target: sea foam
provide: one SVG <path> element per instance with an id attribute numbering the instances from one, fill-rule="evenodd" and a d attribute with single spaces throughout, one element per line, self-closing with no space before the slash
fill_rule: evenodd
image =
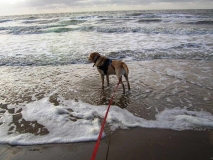
<path id="1" fill-rule="evenodd" d="M 60 104 L 56 106 L 50 102 L 48 96 L 46 98 L 20 106 L 9 106 L 9 108 L 16 108 L 16 110 L 22 109 L 21 113 L 23 118 L 27 121 L 36 121 L 47 129 L 49 133 L 45 135 L 34 134 L 30 133 L 21 133 L 17 132 L 15 126 L 12 122 L 13 120 L 12 115 L 7 111 L 1 116 L 0 121 L 2 124 L 0 127 L 0 137 L 1 135 L 0 143 L 8 143 L 12 145 L 31 145 L 35 144 L 58 143 L 78 142 L 87 141 L 93 141 L 97 139 L 101 123 L 100 119 L 104 117 L 107 106 L 105 105 L 97 106 L 82 102 L 77 102 L 74 100 L 65 100 L 61 96 L 60 100 Z M 157 114 L 155 120 L 148 120 L 136 116 L 125 109 L 122 109 L 116 106 L 111 106 L 111 108 L 107 120 L 111 130 L 113 131 L 119 128 L 124 129 L 135 127 L 150 128 L 155 128 L 179 130 L 194 130 L 213 129 L 213 114 L 203 111 L 190 111 L 185 108 L 181 108 L 177 107 L 172 109 L 167 109 Z M 15 128 L 8 135 L 8 131 L 12 124 Z"/>

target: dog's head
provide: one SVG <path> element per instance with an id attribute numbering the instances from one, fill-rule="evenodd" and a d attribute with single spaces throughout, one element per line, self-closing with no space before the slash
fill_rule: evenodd
<path id="1" fill-rule="evenodd" d="M 98 57 L 101 55 L 97 52 L 93 52 L 93 54 L 92 52 L 88 58 L 89 61 L 91 62 L 95 62 L 95 61 L 97 58 Z"/>

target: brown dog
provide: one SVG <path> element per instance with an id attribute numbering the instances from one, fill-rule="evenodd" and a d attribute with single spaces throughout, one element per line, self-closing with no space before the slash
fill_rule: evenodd
<path id="1" fill-rule="evenodd" d="M 106 75 L 107 84 L 109 87 L 109 75 L 116 75 L 119 81 L 120 79 L 123 89 L 123 93 L 125 93 L 125 89 L 124 85 L 122 81 L 122 75 L 124 76 L 127 82 L 128 86 L 128 90 L 130 90 L 130 86 L 128 78 L 128 75 L 129 71 L 127 66 L 124 62 L 117 60 L 111 60 L 104 56 L 102 56 L 98 53 L 96 52 L 92 52 L 94 53 L 91 53 L 88 59 L 89 61 L 94 63 L 93 67 L 96 66 L 99 73 L 100 73 L 102 81 L 102 89 L 104 89 L 104 75 Z"/>

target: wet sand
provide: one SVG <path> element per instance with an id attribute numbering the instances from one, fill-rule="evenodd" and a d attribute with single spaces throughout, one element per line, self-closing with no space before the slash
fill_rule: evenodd
<path id="1" fill-rule="evenodd" d="M 213 114 L 213 61 L 179 60 L 155 60 L 139 62 L 127 61 L 130 71 L 129 79 L 131 87 L 131 91 L 123 95 L 121 86 L 115 96 L 113 104 L 126 109 L 135 115 L 147 119 L 155 119 L 155 115 L 167 108 L 182 107 L 186 107 L 190 110 L 197 111 L 204 110 Z M 8 104 L 24 104 L 41 99 L 44 97 L 49 97 L 49 101 L 55 105 L 59 105 L 58 96 L 62 96 L 68 99 L 74 99 L 77 101 L 81 101 L 95 105 L 107 105 L 118 79 L 114 76 L 110 76 L 110 86 L 102 90 L 100 77 L 95 68 L 90 64 L 75 64 L 77 65 L 57 66 L 0 66 L 0 107 L 13 115 L 13 122 L 16 127 L 16 131 L 20 133 L 25 133 L 27 132 L 40 135 L 48 134 L 48 131 L 40 124 L 33 122 L 35 127 L 33 128 L 28 124 L 29 122 L 24 121 L 21 114 L 16 114 L 22 112 L 7 108 Z M 106 157 L 106 152 L 109 144 L 108 159 L 185 159 L 213 159 L 213 135 L 212 130 L 204 131 L 176 131 L 157 129 L 137 129 L 123 130 L 112 132 L 107 125 L 105 131 L 107 136 L 102 142 L 103 151 L 100 150 L 101 156 Z M 35 151 L 29 151 L 35 146 L 26 147 L 10 147 L 6 145 L 2 145 L 0 155 L 5 159 L 13 153 L 12 159 L 24 159 L 25 155 L 31 156 L 30 158 L 41 156 L 41 159 L 47 159 L 47 155 L 55 155 L 56 150 L 62 155 L 61 160 L 72 155 L 77 157 L 73 159 L 84 159 L 80 157 L 93 150 L 94 142 L 87 143 L 47 145 L 48 150 L 45 150 L 46 145 L 39 146 L 35 147 Z M 80 150 L 75 154 L 74 152 L 76 148 Z M 25 124 L 24 129 L 21 123 Z M 91 157 L 86 156 L 85 160 Z M 101 157 L 98 159 L 107 159 Z M 127 156 L 134 157 L 136 158 L 130 158 Z M 5 114 L 3 110 L 1 114 Z M 43 150 L 42 154 L 39 150 Z"/>
<path id="2" fill-rule="evenodd" d="M 145 160 L 209 160 L 213 159 L 213 131 L 176 131 L 172 130 L 152 129 L 147 129 L 135 128 L 137 129 L 125 130 L 121 130 L 113 134 L 109 138 L 102 139 L 96 158 L 96 160 L 116 160 L 120 159 L 125 160 L 136 160 L 140 159 Z M 0 159 L 9 160 L 38 160 L 36 159 L 45 160 L 64 160 L 68 159 L 81 160 L 86 160 L 90 159 L 96 142 L 88 142 L 86 143 L 62 144 L 39 145 L 29 146 L 16 146 L 12 147 L 7 145 L 0 145 Z"/>
<path id="3" fill-rule="evenodd" d="M 199 110 L 203 109 L 211 113 L 213 113 L 212 105 L 213 106 L 213 61 L 161 60 L 152 60 L 154 61 L 132 62 L 127 62 L 130 70 L 129 79 L 131 83 L 131 91 L 124 94 L 122 94 L 122 87 L 119 87 L 118 91 L 115 96 L 113 104 L 126 109 L 138 116 L 148 119 L 155 119 L 155 114 L 167 108 L 182 107 L 187 107 L 193 110 Z M 101 89 L 101 79 L 95 68 L 92 67 L 92 64 L 75 64 L 77 65 L 59 66 L 42 66 L 32 67 L 28 66 L 22 67 L 1 66 L 0 69 L 0 101 L 1 105 L 26 103 L 40 99 L 44 97 L 49 97 L 50 101 L 58 106 L 57 98 L 60 94 L 67 99 L 73 99 L 96 105 L 107 105 L 114 89 L 117 83 L 117 79 L 114 75 L 110 77 L 110 87 L 106 86 L 104 90 Z M 124 81 L 126 88 L 128 87 Z"/>

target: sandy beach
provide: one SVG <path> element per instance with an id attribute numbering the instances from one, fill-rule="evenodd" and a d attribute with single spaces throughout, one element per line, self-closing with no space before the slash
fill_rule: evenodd
<path id="1" fill-rule="evenodd" d="M 183 60 L 179 60 L 161 59 L 163 60 L 141 61 L 131 61 L 125 60 L 130 70 L 129 78 L 131 87 L 131 91 L 123 95 L 121 85 L 115 95 L 113 104 L 122 109 L 125 109 L 136 116 L 148 120 L 156 120 L 156 115 L 166 109 L 172 109 L 176 107 L 185 108 L 190 111 L 204 111 L 213 114 L 213 61 Z M 22 116 L 22 110 L 17 110 L 7 106 L 14 105 L 24 105 L 48 97 L 50 102 L 56 106 L 60 105 L 59 97 L 69 100 L 81 101 L 93 105 L 107 105 L 117 82 L 116 76 L 110 76 L 110 86 L 102 90 L 100 76 L 92 64 L 72 64 L 74 65 L 54 66 L 0 66 L 0 102 L 1 112 L 0 116 L 7 112 L 13 115 L 13 123 L 7 134 L 13 134 L 13 131 L 20 134 L 29 133 L 41 136 L 49 134 L 48 129 L 35 121 L 31 122 L 25 120 Z M 97 159 L 107 159 L 111 160 L 122 159 L 184 159 L 213 159 L 213 131 L 211 127 L 202 127 L 183 131 L 155 128 L 130 128 L 126 130 L 120 130 L 112 131 L 107 124 L 105 131 L 106 137 L 102 140 Z M 90 159 L 95 142 L 59 144 L 24 146 L 16 146 L 12 147 L 6 144 L 0 145 L 0 159 L 82 159 Z M 78 117 L 73 116 L 71 121 L 78 121 Z"/>
<path id="2" fill-rule="evenodd" d="M 109 137 L 102 140 L 96 157 L 97 160 L 115 160 L 119 159 L 126 160 L 136 160 L 140 159 L 147 160 L 174 160 L 172 159 L 179 160 L 204 160 L 211 160 L 213 157 L 213 131 L 179 131 L 156 129 L 147 129 L 135 128 L 137 129 L 125 130 L 121 130 L 113 134 Z M 34 160 L 38 159 L 45 160 L 53 160 L 51 159 L 60 160 L 72 159 L 77 160 L 86 160 L 90 159 L 96 142 L 88 142 L 86 143 L 60 144 L 39 145 L 27 146 L 18 146 L 0 145 L 0 158 L 6 160 L 26 160 L 30 159 Z"/>

